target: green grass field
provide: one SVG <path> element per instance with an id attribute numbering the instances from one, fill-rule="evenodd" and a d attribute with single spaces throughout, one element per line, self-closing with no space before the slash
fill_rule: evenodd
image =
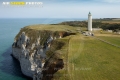
<path id="1" fill-rule="evenodd" d="M 119 64 L 120 58 L 120 49 L 116 47 L 110 45 L 102 42 L 94 38 L 90 37 L 86 37 L 82 35 L 78 35 L 76 36 L 72 36 L 70 40 L 69 47 L 69 59 L 68 57 L 69 63 L 68 62 L 69 67 L 69 71 L 68 72 L 69 76 L 69 80 L 119 80 L 120 78 L 120 62 Z M 112 40 L 112 37 L 111 38 Z"/>
<path id="2" fill-rule="evenodd" d="M 63 31 L 70 30 L 70 31 L 74 29 L 72 26 L 64 25 L 49 25 L 51 24 L 47 25 L 45 24 L 41 24 L 39 25 L 32 25 L 25 28 L 27 28 L 37 30 L 45 30 L 58 31 Z"/>
<path id="3" fill-rule="evenodd" d="M 114 44 L 120 46 L 120 37 L 112 36 L 99 36 L 99 38 L 109 42 Z"/>
<path id="4" fill-rule="evenodd" d="M 110 23 L 111 24 L 116 23 L 120 24 L 120 19 L 119 21 L 115 20 L 117 21 L 113 20 L 111 21 L 102 21 L 102 23 Z"/>
<path id="5" fill-rule="evenodd" d="M 99 21 L 103 23 L 107 23 L 114 24 L 115 23 L 120 24 L 120 18 L 116 19 L 118 18 L 114 19 L 109 19 L 111 20 L 107 19 L 93 19 L 93 21 Z"/>
<path id="6" fill-rule="evenodd" d="M 99 33 L 95 34 L 96 37 L 106 41 L 110 43 L 114 44 L 118 46 L 120 46 L 120 35 L 114 34 L 115 33 L 110 33 L 106 31 L 103 31 L 102 35 L 101 33 Z"/>
<path id="7" fill-rule="evenodd" d="M 58 74 L 62 73 L 64 75 L 61 75 L 59 79 L 54 79 L 57 80 L 119 80 L 120 78 L 120 59 L 120 48 L 118 48 L 114 46 L 108 44 L 98 40 L 95 38 L 88 36 L 83 36 L 82 34 L 78 34 L 76 35 L 72 35 L 67 38 L 70 39 L 68 45 L 68 63 L 66 68 L 67 68 L 67 73 L 65 68 L 65 70 L 62 70 L 60 71 L 56 74 L 60 73 Z M 99 38 L 103 39 L 117 45 L 119 45 L 120 43 L 119 44 L 120 37 L 110 36 L 105 36 L 102 34 L 103 36 L 99 36 Z"/>

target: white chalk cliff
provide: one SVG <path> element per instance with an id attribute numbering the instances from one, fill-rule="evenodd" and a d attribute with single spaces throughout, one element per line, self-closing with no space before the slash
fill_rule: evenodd
<path id="1" fill-rule="evenodd" d="M 45 67 L 48 67 L 48 71 L 47 70 L 45 71 L 43 71 L 45 66 L 45 64 L 51 66 L 52 64 L 53 67 L 53 65 L 58 68 L 58 65 L 59 67 L 61 63 L 63 66 L 63 60 L 61 59 L 55 58 L 57 59 L 53 61 L 52 63 L 49 63 L 49 61 L 47 61 L 47 64 L 46 61 L 47 60 L 48 60 L 48 56 L 47 58 L 46 52 L 51 48 L 51 43 L 52 41 L 57 39 L 58 38 L 62 38 L 61 35 L 54 35 L 53 37 L 53 34 L 44 33 L 40 34 L 42 35 L 42 37 L 39 35 L 37 35 L 37 37 L 32 36 L 32 37 L 28 35 L 25 32 L 21 31 L 23 32 L 19 32 L 19 34 L 15 40 L 12 46 L 12 54 L 20 63 L 22 73 L 25 75 L 33 78 L 33 80 L 43 80 L 42 77 L 43 79 L 43 75 L 44 76 L 44 80 L 52 80 L 50 79 L 52 78 L 46 79 L 50 76 L 47 76 L 46 73 L 49 74 L 49 73 L 51 74 L 51 72 L 49 72 L 49 70 L 51 70 L 51 67 L 50 68 L 47 66 Z M 52 74 L 56 72 L 58 70 L 55 70 L 52 72 Z M 44 36 L 43 34 L 48 34 Z M 46 78 L 45 78 L 46 76 L 48 77 Z M 57 62 L 53 62 L 55 61 Z M 53 64 L 55 63 L 55 65 Z"/>
<path id="2" fill-rule="evenodd" d="M 20 63 L 21 69 L 23 74 L 30 77 L 33 77 L 34 74 L 38 74 L 40 75 L 36 77 L 39 77 L 39 80 L 40 80 L 41 77 L 42 79 L 42 73 L 41 73 L 45 63 L 46 54 L 45 54 L 48 49 L 49 49 L 51 41 L 53 40 L 53 37 L 51 36 L 47 39 L 46 46 L 47 47 L 43 47 L 43 45 L 40 45 L 40 38 L 41 40 L 40 36 L 37 38 L 35 43 L 34 44 L 33 42 L 31 47 L 29 46 L 30 42 L 30 38 L 24 34 L 26 33 L 24 32 L 22 32 L 22 33 L 17 40 L 16 39 L 12 46 L 12 53 L 14 57 L 20 61 Z M 33 48 L 37 47 L 36 48 L 36 49 Z"/>
<path id="3" fill-rule="evenodd" d="M 57 73 L 56 72 L 64 67 L 64 54 L 59 51 L 63 49 L 62 48 L 66 43 L 66 41 L 63 41 L 62 37 L 68 36 L 74 33 L 70 32 L 69 33 L 66 29 L 62 29 L 64 28 L 62 25 L 60 29 L 60 30 L 57 31 L 53 29 L 57 27 L 57 25 L 34 25 L 32 26 L 27 26 L 23 28 L 22 27 L 20 31 L 16 36 L 12 46 L 12 53 L 13 57 L 15 57 L 20 62 L 21 70 L 23 74 L 32 78 L 34 79 L 32 80 L 51 80 L 53 78 L 53 74 Z M 51 29 L 49 31 L 49 28 L 53 28 Z M 64 48 L 63 52 L 65 50 Z M 50 27 L 51 26 L 53 27 Z"/>

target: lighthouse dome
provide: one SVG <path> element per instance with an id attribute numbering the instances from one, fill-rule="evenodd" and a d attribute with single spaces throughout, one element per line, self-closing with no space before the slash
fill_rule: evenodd
<path id="1" fill-rule="evenodd" d="M 91 17 L 91 15 L 90 11 L 88 15 L 90 15 Z"/>

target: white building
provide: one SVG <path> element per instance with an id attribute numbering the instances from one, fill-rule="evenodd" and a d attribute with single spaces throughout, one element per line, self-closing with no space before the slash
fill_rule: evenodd
<path id="1" fill-rule="evenodd" d="M 90 12 L 89 11 L 88 18 L 88 31 L 92 31 L 92 16 Z"/>

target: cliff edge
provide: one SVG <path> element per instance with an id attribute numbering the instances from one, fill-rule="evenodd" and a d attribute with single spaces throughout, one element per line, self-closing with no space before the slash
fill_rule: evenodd
<path id="1" fill-rule="evenodd" d="M 73 29 L 71 26 L 61 25 L 30 25 L 32 26 L 27 26 L 23 28 L 22 27 L 20 31 L 16 36 L 14 42 L 12 46 L 12 54 L 15 58 L 19 60 L 22 72 L 25 75 L 33 78 L 33 80 L 51 80 L 53 78 L 53 74 L 59 70 L 63 68 L 65 63 L 64 56 L 66 53 L 63 54 L 62 51 L 61 51 L 64 46 L 66 46 L 66 42 L 68 42 L 64 39 L 63 41 L 63 38 L 70 35 L 75 34 L 75 33 L 70 30 Z"/>

